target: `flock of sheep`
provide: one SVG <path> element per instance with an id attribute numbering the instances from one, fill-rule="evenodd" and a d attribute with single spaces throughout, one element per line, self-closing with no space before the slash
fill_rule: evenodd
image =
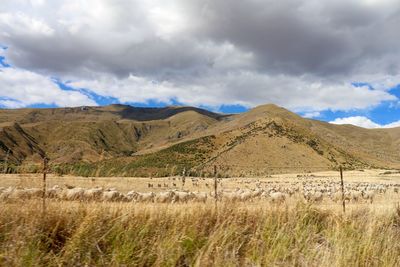
<path id="1" fill-rule="evenodd" d="M 101 187 L 90 188 L 74 187 L 64 188 L 56 185 L 51 188 L 47 189 L 45 193 L 45 198 L 67 201 L 91 201 L 114 202 L 147 202 L 170 203 L 194 201 L 199 201 L 206 202 L 209 196 L 206 192 L 191 192 L 175 190 L 171 190 L 164 192 L 142 192 L 130 191 L 125 194 L 114 188 L 104 189 Z M 9 188 L 0 187 L 0 201 L 15 200 L 41 198 L 43 197 L 43 190 L 39 188 L 19 188 L 7 187 Z"/>
<path id="2" fill-rule="evenodd" d="M 326 179 L 302 181 L 263 181 L 251 179 L 231 179 L 230 181 L 238 185 L 237 188 L 226 188 L 223 184 L 225 179 L 217 179 L 218 189 L 216 198 L 214 192 L 209 184 L 205 185 L 210 189 L 205 192 L 184 190 L 184 180 L 181 189 L 173 188 L 158 192 L 141 192 L 131 191 L 123 193 L 114 188 L 110 188 L 106 189 L 101 187 L 85 188 L 65 185 L 63 187 L 56 185 L 46 190 L 44 195 L 42 188 L 34 188 L 0 187 L 0 201 L 22 199 L 45 198 L 67 201 L 88 201 L 111 202 L 144 202 L 167 203 L 205 202 L 219 200 L 217 201 L 241 202 L 259 200 L 266 200 L 271 202 L 280 204 L 285 202 L 291 198 L 302 198 L 306 201 L 314 203 L 320 203 L 323 201 L 341 202 L 343 197 L 348 202 L 363 202 L 372 203 L 375 197 L 390 192 L 398 194 L 400 190 L 400 184 L 391 184 L 358 182 L 346 183 L 344 189 L 344 196 L 338 182 Z M 198 186 L 199 181 L 193 178 L 192 185 Z M 153 187 L 149 182 L 148 187 Z"/>

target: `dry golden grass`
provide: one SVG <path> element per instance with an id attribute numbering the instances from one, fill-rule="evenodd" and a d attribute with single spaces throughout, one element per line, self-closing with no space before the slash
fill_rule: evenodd
<path id="1" fill-rule="evenodd" d="M 348 203 L 346 215 L 342 213 L 341 205 L 328 200 L 314 206 L 304 203 L 300 197 L 292 197 L 283 205 L 274 205 L 265 200 L 237 203 L 219 202 L 216 207 L 214 202 L 181 204 L 109 203 L 47 200 L 44 213 L 41 200 L 16 200 L 0 203 L 0 266 L 347 266 L 400 266 L 400 194 L 388 192 L 377 197 L 373 204 L 361 203 Z M 48 175 L 48 186 L 68 184 L 83 187 L 114 187 L 123 192 L 134 190 L 142 192 L 168 190 L 157 187 L 158 183 L 177 183 L 180 189 L 181 183 L 178 179 L 158 178 L 92 178 Z M 396 174 L 381 175 L 384 171 L 376 170 L 345 172 L 345 182 L 398 183 L 400 175 Z M 338 180 L 338 172 L 322 172 L 300 177 L 296 174 L 280 175 L 257 179 L 261 181 L 275 181 L 283 184 L 293 181 L 316 181 L 326 179 Z M 41 187 L 41 175 L 1 175 L 0 186 Z M 222 180 L 223 189 L 255 188 L 255 179 L 231 178 Z M 184 189 L 192 191 L 211 191 L 212 179 L 200 180 L 200 187 L 194 187 L 188 177 Z M 148 188 L 147 183 L 153 183 L 155 188 Z"/>
<path id="2" fill-rule="evenodd" d="M 400 209 L 393 209 L 385 214 L 378 214 L 368 209 L 359 209 L 348 213 L 344 216 L 339 212 L 322 210 L 300 203 L 294 206 L 249 205 L 243 204 L 233 205 L 220 203 L 216 209 L 214 205 L 200 204 L 183 204 L 167 205 L 120 203 L 49 202 L 45 214 L 42 214 L 40 201 L 30 201 L 22 203 L 10 203 L 0 206 L 0 265 L 5 266 L 400 266 Z"/>
<path id="3" fill-rule="evenodd" d="M 193 186 L 190 177 L 186 177 L 186 181 L 185 186 L 182 186 L 181 177 L 176 176 L 174 177 L 152 178 L 146 177 L 141 178 L 135 177 L 83 177 L 66 175 L 62 176 L 54 174 L 47 174 L 47 186 L 62 185 L 66 184 L 74 186 L 87 188 L 99 186 L 105 188 L 115 188 L 122 192 L 127 192 L 131 190 L 142 192 L 155 191 L 153 192 L 163 191 L 174 188 L 173 185 L 175 183 L 177 189 L 182 189 L 190 191 L 201 191 L 206 192 L 213 191 L 214 178 L 193 178 L 198 180 L 198 186 Z M 252 189 L 256 188 L 256 181 L 263 183 L 270 182 L 285 185 L 292 182 L 310 182 L 327 181 L 340 182 L 340 176 L 338 171 L 326 171 L 324 172 L 277 174 L 268 177 L 248 178 L 223 178 L 219 186 L 220 190 L 230 190 L 238 188 L 248 189 Z M 388 170 L 374 170 L 344 171 L 344 183 L 350 183 L 359 182 L 389 184 L 400 184 L 400 174 L 393 170 L 393 174 L 388 174 L 382 175 Z M 29 188 L 36 187 L 42 187 L 42 174 L 0 174 L 0 187 L 16 186 Z M 153 184 L 153 188 L 148 187 L 148 183 Z M 168 184 L 168 188 L 163 185 Z M 157 187 L 160 183 L 161 188 Z"/>

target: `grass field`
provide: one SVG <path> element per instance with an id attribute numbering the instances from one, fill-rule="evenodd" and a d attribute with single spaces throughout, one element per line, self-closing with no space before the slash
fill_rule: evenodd
<path id="1" fill-rule="evenodd" d="M 115 188 L 123 192 L 134 190 L 142 192 L 153 191 L 161 191 L 167 189 L 162 186 L 167 183 L 170 189 L 175 182 L 178 188 L 182 188 L 179 176 L 158 178 L 158 177 L 95 177 L 85 177 L 65 175 L 61 176 L 54 174 L 47 174 L 47 187 L 66 184 L 88 188 L 98 186 Z M 249 178 L 222 178 L 222 189 L 248 188 L 250 189 L 255 187 L 257 181 L 266 182 L 274 182 L 282 184 L 289 182 L 310 182 L 322 180 L 340 182 L 340 174 L 336 171 L 323 171 L 325 172 L 301 173 L 295 173 L 272 175 L 267 177 Z M 345 183 L 361 182 L 389 184 L 390 183 L 400 184 L 400 173 L 396 171 L 377 170 L 344 171 L 344 179 Z M 42 174 L 0 174 L 0 187 L 17 186 L 30 188 L 42 186 Z M 191 191 L 197 190 L 204 191 L 214 190 L 210 187 L 205 184 L 212 185 L 215 178 L 194 178 L 199 180 L 199 187 L 194 187 L 190 181 L 191 177 L 187 177 L 185 185 L 183 189 Z M 148 188 L 149 183 L 153 184 L 154 188 Z M 161 188 L 156 187 L 158 184 L 162 184 Z"/>
<path id="2" fill-rule="evenodd" d="M 0 203 L 0 266 L 7 266 L 400 266 L 400 200 L 398 195 L 388 191 L 371 203 L 349 203 L 345 215 L 339 203 L 325 202 L 318 204 L 309 204 L 297 198 L 292 198 L 283 205 L 275 205 L 263 200 L 239 203 L 219 202 L 216 207 L 214 202 L 169 204 L 145 203 L 114 203 L 47 200 L 44 212 L 41 200 L 25 200 Z M 48 186 L 68 184 L 87 188 L 97 186 L 114 187 L 123 192 L 133 190 L 145 192 L 167 190 L 162 187 L 148 188 L 148 184 L 181 183 L 178 178 L 96 178 L 77 177 L 48 175 Z M 284 184 L 295 181 L 319 181 L 339 178 L 338 172 L 318 172 L 320 173 L 280 175 L 255 179 L 236 178 L 222 179 L 222 189 L 253 188 L 257 181 L 272 181 Z M 399 174 L 376 170 L 345 172 L 345 183 L 363 182 L 395 184 L 400 182 Z M 1 175 L 0 186 L 41 187 L 41 175 Z M 205 184 L 212 184 L 212 179 L 204 179 L 196 188 L 191 182 L 186 182 L 184 190 L 212 191 Z"/>
<path id="3" fill-rule="evenodd" d="M 400 266 L 400 209 L 394 209 L 383 214 L 364 208 L 352 211 L 344 215 L 332 210 L 324 210 L 302 204 L 290 207 L 256 206 L 220 204 L 216 209 L 213 205 L 195 204 L 158 205 L 150 204 L 104 203 L 92 203 L 86 204 L 74 202 L 61 203 L 49 202 L 45 214 L 42 213 L 40 200 L 22 203 L 7 204 L 0 207 L 0 265 L 5 266 Z"/>

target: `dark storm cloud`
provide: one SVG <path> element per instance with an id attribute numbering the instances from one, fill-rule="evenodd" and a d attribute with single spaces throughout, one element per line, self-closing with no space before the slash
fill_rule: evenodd
<path id="1" fill-rule="evenodd" d="M 400 2 L 388 0 L 331 0 L 327 1 L 307 0 L 255 0 L 239 1 L 217 0 L 176 0 L 172 1 L 152 0 L 117 1 L 95 0 L 16 1 L 7 0 L 0 2 L 0 43 L 9 47 L 5 54 L 8 61 L 15 67 L 66 80 L 71 78 L 76 86 L 85 86 L 99 93 L 128 101 L 152 99 L 181 98 L 182 102 L 200 105 L 216 105 L 238 103 L 250 106 L 267 102 L 273 102 L 292 108 L 301 108 L 309 110 L 365 108 L 396 98 L 387 92 L 388 86 L 400 81 L 399 69 L 400 55 L 399 48 Z M 365 88 L 361 90 L 350 86 L 353 81 L 365 81 L 375 85 L 382 92 L 374 92 Z M 351 100 L 343 99 L 333 94 L 334 88 L 339 92 L 345 92 Z M 140 96 L 138 87 L 147 88 L 155 93 L 143 92 Z M 152 83 L 160 85 L 156 88 L 148 87 Z M 309 97 L 310 101 L 303 101 L 304 97 Z"/>
<path id="2" fill-rule="evenodd" d="M 218 0 L 210 1 L 203 12 L 201 32 L 205 38 L 211 38 L 215 40 L 231 42 L 238 46 L 255 53 L 257 58 L 257 63 L 269 72 L 275 72 L 295 74 L 309 74 L 322 75 L 345 74 L 371 59 L 373 60 L 389 53 L 392 48 L 397 51 L 400 44 L 399 34 L 396 29 L 398 26 L 400 2 L 388 6 L 383 10 L 378 8 L 374 5 L 366 5 L 359 1 L 227 1 Z M 195 6 L 194 10 L 199 10 L 199 6 Z"/>
<path id="3" fill-rule="evenodd" d="M 96 22 L 102 18 L 92 17 L 88 23 L 83 20 L 81 30 L 71 34 L 53 18 L 46 21 L 55 31 L 52 36 L 20 35 L 11 33 L 5 40 L 12 47 L 9 57 L 15 64 L 27 68 L 61 72 L 72 72 L 80 67 L 114 73 L 120 76 L 132 73 L 140 75 L 153 75 L 161 71 L 203 68 L 218 55 L 204 49 L 199 49 L 198 44 L 209 41 L 219 44 L 229 42 L 238 48 L 256 55 L 252 67 L 272 73 L 285 73 L 293 75 L 309 74 L 326 76 L 347 73 L 356 69 L 370 60 L 378 60 L 400 45 L 400 39 L 398 35 L 399 10 L 400 4 L 395 3 L 378 6 L 361 1 L 305 1 L 294 0 L 274 1 L 237 1 L 216 0 L 212 1 L 174 1 L 180 8 L 177 12 L 187 12 L 187 14 L 171 14 L 171 16 L 181 15 L 185 17 L 183 30 L 162 36 L 157 35 L 157 17 L 149 18 L 149 10 L 137 1 L 122 1 L 117 5 L 104 5 L 113 20 L 106 22 L 107 28 L 103 30 L 96 27 Z M 398 64 L 392 62 L 388 67 L 393 72 L 398 71 Z M 146 32 L 142 37 L 141 28 Z M 134 35 L 140 35 L 136 38 L 129 38 Z M 91 31 L 97 31 L 91 37 Z M 125 33 L 127 37 L 120 37 Z"/>

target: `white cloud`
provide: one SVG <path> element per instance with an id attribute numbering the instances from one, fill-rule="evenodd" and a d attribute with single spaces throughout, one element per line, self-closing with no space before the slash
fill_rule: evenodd
<path id="1" fill-rule="evenodd" d="M 306 113 L 302 116 L 305 118 L 316 118 L 321 116 L 321 113 L 319 112 L 310 112 Z"/>
<path id="2" fill-rule="evenodd" d="M 13 108 L 21 108 L 27 106 L 23 103 L 18 101 L 6 99 L 4 100 L 0 100 L 0 107 Z"/>
<path id="3" fill-rule="evenodd" d="M 389 101 L 397 99 L 388 93 L 380 90 L 371 90 L 367 87 L 355 87 L 350 85 L 333 83 L 325 84 L 305 78 L 301 78 L 290 76 L 271 76 L 249 72 L 236 72 L 222 75 L 215 75 L 182 83 L 170 81 L 159 82 L 143 77 L 131 75 L 123 79 L 119 79 L 104 73 L 93 74 L 95 78 L 88 80 L 71 81 L 68 85 L 77 89 L 89 89 L 97 94 L 116 98 L 123 102 L 145 102 L 149 100 L 154 100 L 168 103 L 173 99 L 188 105 L 199 105 L 206 104 L 212 107 L 218 107 L 222 105 L 228 105 L 237 104 L 249 107 L 267 103 L 274 103 L 298 111 L 306 111 L 310 115 L 318 116 L 318 112 L 326 109 L 339 110 L 364 109 L 379 104 L 383 101 Z"/>
<path id="4" fill-rule="evenodd" d="M 121 80 L 109 75 L 103 74 L 92 80 L 84 80 L 72 82 L 68 82 L 67 85 L 77 89 L 89 89 L 99 95 L 113 97 L 118 99 L 122 102 L 145 102 L 152 99 L 168 103 L 172 97 L 174 97 L 179 89 L 174 87 L 173 85 L 167 82 L 157 83 L 144 78 L 131 75 L 126 78 Z"/>
<path id="5" fill-rule="evenodd" d="M 15 13 L 0 13 L 0 24 L 2 24 L 2 27 L 0 27 L 1 32 L 0 33 L 4 36 L 9 37 L 13 35 L 22 35 L 26 34 L 50 36 L 54 34 L 54 29 L 53 29 L 43 21 L 43 20 L 31 17 L 21 12 Z"/>
<path id="6" fill-rule="evenodd" d="M 32 5 L 33 6 L 40 6 L 44 4 L 45 2 L 45 0 L 30 0 L 30 2 Z"/>
<path id="7" fill-rule="evenodd" d="M 101 95 L 115 97 L 122 102 L 145 102 L 152 100 L 169 103 L 172 98 L 188 105 L 203 105 L 215 107 L 225 104 L 238 104 L 250 107 L 266 103 L 274 103 L 298 112 L 306 113 L 307 117 L 316 117 L 321 110 L 346 110 L 371 108 L 386 101 L 393 102 L 399 100 L 387 89 L 400 83 L 400 40 L 398 36 L 398 26 L 400 22 L 400 6 L 398 1 L 392 0 L 377 1 L 373 0 L 304 0 L 258 1 L 144 0 L 122 1 L 96 0 L 0 0 L 0 43 L 10 48 L 2 52 L 9 63 L 16 68 L 45 77 L 56 77 L 64 81 L 71 80 L 70 85 L 76 88 L 86 88 Z M 351 82 L 369 82 L 376 90 L 352 86 Z M 28 91 L 14 106 L 33 102 Z"/>
<path id="8" fill-rule="evenodd" d="M 163 0 L 159 1 L 146 1 L 146 6 L 148 6 L 149 20 L 153 24 L 155 31 L 156 35 L 166 39 L 170 39 L 171 37 L 183 32 L 189 28 L 191 24 L 190 17 L 187 17 L 187 14 L 183 8 L 175 1 L 166 1 Z"/>
<path id="9" fill-rule="evenodd" d="M 91 99 L 87 96 L 77 91 L 66 91 L 62 90 L 49 78 L 33 72 L 12 68 L 0 68 L 0 84 L 1 88 L 0 93 L 0 105 L 4 107 L 11 108 L 23 107 L 34 104 L 54 104 L 58 106 L 70 106 L 93 105 L 97 105 L 96 102 Z"/>
<path id="10" fill-rule="evenodd" d="M 354 117 L 338 118 L 334 120 L 329 123 L 336 124 L 341 124 L 339 125 L 345 124 L 349 124 L 365 128 L 389 128 L 400 127 L 400 121 L 397 121 L 389 124 L 383 125 L 381 125 L 372 121 L 368 118 L 363 116 L 352 116 Z"/>
<path id="11" fill-rule="evenodd" d="M 365 128 L 378 128 L 382 126 L 376 123 L 375 123 L 366 117 L 362 116 L 355 116 L 351 117 L 343 118 L 338 118 L 333 121 L 332 121 L 329 123 L 336 124 L 341 124 L 339 125 L 345 124 L 349 124 Z"/>
<path id="12" fill-rule="evenodd" d="M 400 119 L 399 121 L 393 122 L 389 124 L 384 125 L 381 127 L 386 128 L 391 128 L 400 127 Z"/>

